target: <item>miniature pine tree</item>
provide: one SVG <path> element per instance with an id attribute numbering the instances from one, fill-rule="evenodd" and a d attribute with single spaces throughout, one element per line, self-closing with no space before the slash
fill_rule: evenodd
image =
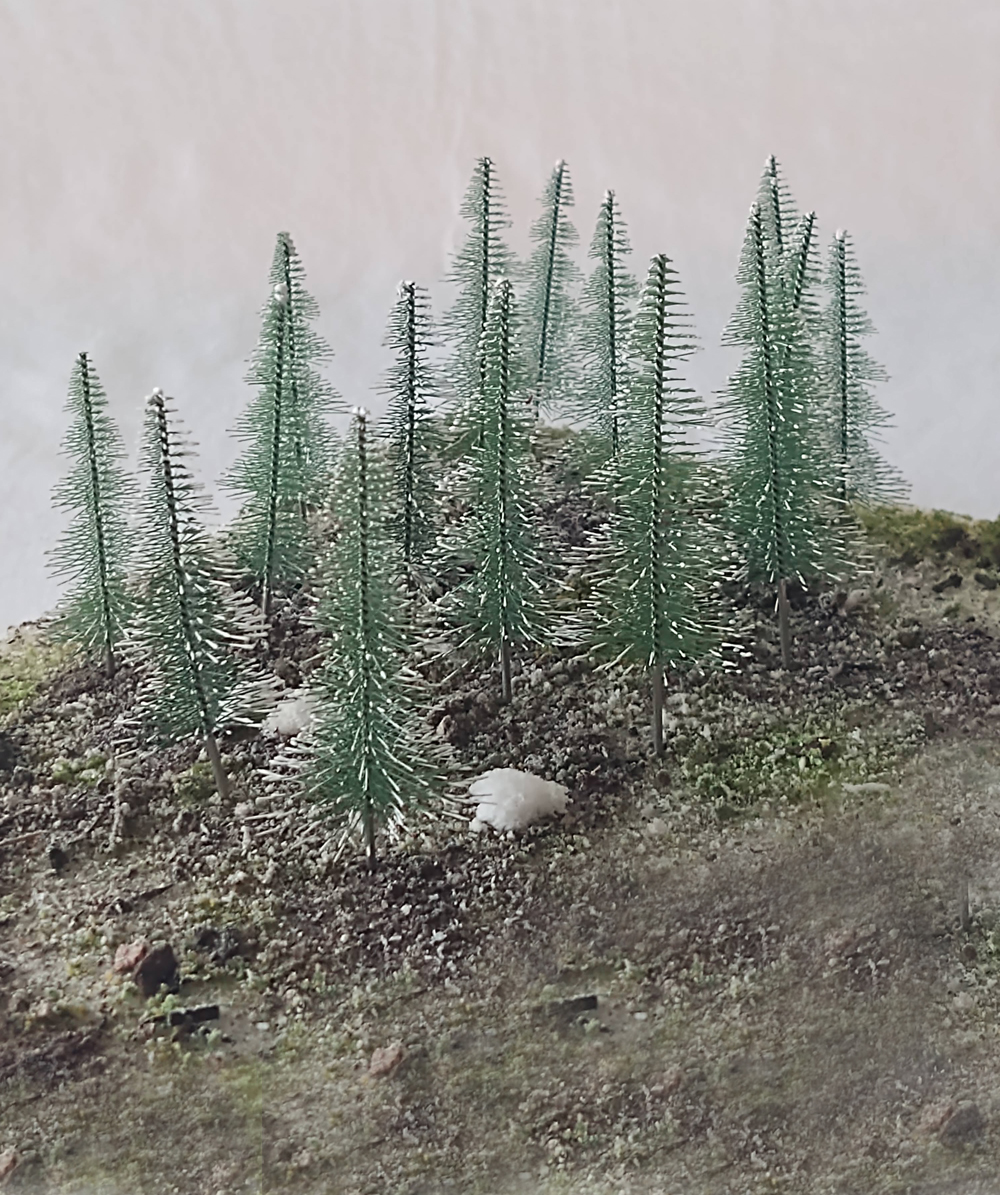
<path id="1" fill-rule="evenodd" d="M 386 464 L 370 441 L 366 412 L 356 409 L 338 464 L 332 494 L 342 527 L 324 562 L 324 587 L 318 619 L 329 633 L 329 646 L 316 688 L 320 704 L 306 742 L 301 746 L 300 777 L 305 793 L 321 804 L 342 833 L 343 841 L 360 834 L 365 844 L 371 870 L 377 865 L 376 835 L 379 828 L 394 836 L 405 828 L 410 814 L 429 805 L 439 789 L 433 752 L 416 712 L 414 675 L 405 668 L 407 652 L 396 580 L 399 572 L 398 549 L 387 529 L 388 480 Z"/>
<path id="2" fill-rule="evenodd" d="M 234 433 L 246 447 L 226 477 L 227 488 L 244 499 L 231 536 L 238 560 L 260 585 L 263 614 L 268 615 L 275 587 L 295 583 L 305 575 L 312 558 L 307 521 L 308 509 L 323 495 L 332 452 L 332 435 L 325 416 L 337 407 L 334 393 L 313 367 L 328 358 L 331 350 L 309 325 L 319 311 L 304 286 L 304 270 L 288 233 L 279 233 L 270 275 L 272 291 L 264 309 L 262 333 L 246 380 L 258 391 L 238 421 Z"/>
<path id="3" fill-rule="evenodd" d="M 570 337 L 575 307 L 573 293 L 579 278 L 579 271 L 569 254 L 579 237 L 567 214 L 574 201 L 571 181 L 567 164 L 560 160 L 555 166 L 541 199 L 542 212 L 532 227 L 530 235 L 536 246 L 529 259 L 526 270 L 525 338 L 529 361 L 529 378 L 536 418 L 540 406 L 558 395 L 568 387 L 572 366 Z"/>
<path id="4" fill-rule="evenodd" d="M 510 226 L 494 165 L 489 157 L 478 160 L 460 210 L 462 216 L 472 224 L 466 240 L 456 256 L 448 280 L 459 288 L 457 299 L 442 321 L 444 333 L 452 351 L 448 371 L 455 402 L 456 451 L 460 451 L 479 436 L 477 398 L 482 388 L 484 371 L 482 343 L 492 284 L 499 278 L 509 276 L 514 266 L 513 255 L 502 238 L 502 230 Z"/>
<path id="5" fill-rule="evenodd" d="M 887 379 L 886 373 L 863 348 L 859 338 L 874 333 L 874 327 L 860 303 L 865 289 L 848 233 L 839 229 L 831 243 L 826 281 L 830 298 L 820 328 L 820 352 L 823 377 L 830 400 L 838 472 L 836 493 L 841 503 L 856 502 L 869 505 L 901 501 L 908 490 L 900 473 L 882 459 L 873 443 L 881 429 L 889 425 L 889 417 L 870 393 L 873 384 Z"/>
<path id="6" fill-rule="evenodd" d="M 636 316 L 630 348 L 632 378 L 620 412 L 621 447 L 605 472 L 616 501 L 597 566 L 600 579 L 596 586 L 597 642 L 621 659 L 629 659 L 649 672 L 652 682 L 652 737 L 655 755 L 662 754 L 664 671 L 696 661 L 711 651 L 719 635 L 709 607 L 708 585 L 713 574 L 713 548 L 698 511 L 700 454 L 691 434 L 708 421 L 703 404 L 683 382 L 678 368 L 696 347 L 674 267 L 664 254 L 652 259 Z"/>
<path id="7" fill-rule="evenodd" d="M 481 436 L 473 448 L 458 488 L 469 509 L 452 545 L 472 558 L 475 567 L 469 579 L 452 593 L 454 617 L 465 632 L 464 644 L 473 643 L 496 653 L 500 665 L 502 698 L 511 699 L 511 657 L 514 646 L 540 641 L 547 631 L 548 606 L 544 587 L 544 567 L 532 525 L 533 498 L 530 471 L 529 429 L 522 413 L 526 369 L 517 338 L 517 321 L 512 284 L 504 278 L 494 285 L 483 340 L 484 380 L 480 402 Z"/>
<path id="8" fill-rule="evenodd" d="M 268 697 L 261 677 L 235 653 L 252 651 L 257 632 L 250 611 L 227 584 L 225 567 L 198 516 L 207 509 L 207 499 L 188 468 L 189 443 L 184 437 L 162 392 L 156 389 L 148 400 L 141 458 L 148 480 L 141 502 L 142 531 L 140 557 L 143 584 L 132 634 L 147 671 L 140 693 L 140 705 L 163 742 L 172 742 L 194 733 L 202 736 L 220 796 L 226 797 L 230 788 L 217 743 L 218 729 L 227 721 L 256 721 Z"/>
<path id="9" fill-rule="evenodd" d="M 577 414 L 596 430 L 600 446 L 599 455 L 603 460 L 617 456 L 621 437 L 621 403 L 628 384 L 628 346 L 632 321 L 632 305 L 638 289 L 635 279 L 626 269 L 626 260 L 632 250 L 613 190 L 605 193 L 589 252 L 596 264 L 583 290 L 580 345 L 583 364 Z"/>
<path id="10" fill-rule="evenodd" d="M 131 603 L 126 584 L 126 570 L 133 540 L 124 508 L 134 495 L 134 484 L 120 464 L 125 454 L 120 434 L 110 415 L 105 392 L 87 354 L 81 351 L 71 373 L 67 410 L 72 420 L 64 441 L 64 453 L 73 462 L 67 475 L 54 491 L 53 504 L 72 511 L 71 523 L 51 553 L 51 572 L 69 579 L 70 586 L 57 611 L 54 634 L 78 641 L 89 655 L 101 656 L 108 676 L 114 676 L 118 652 L 129 619 Z"/>
<path id="11" fill-rule="evenodd" d="M 436 493 L 436 472 L 440 438 L 433 410 L 436 389 L 434 375 L 429 356 L 434 344 L 427 291 L 410 281 L 400 283 L 398 299 L 391 316 L 386 343 L 397 354 L 383 390 L 388 394 L 388 423 L 387 444 L 393 479 L 392 528 L 401 553 L 403 572 L 409 577 L 421 563 L 435 538 L 433 504 Z"/>
<path id="12" fill-rule="evenodd" d="M 787 582 L 794 578 L 829 574 L 843 564 L 844 548 L 832 523 L 824 485 L 829 473 L 823 466 L 823 432 L 815 402 L 815 373 L 804 321 L 792 307 L 785 268 L 774 238 L 766 235 L 762 204 L 753 204 L 737 276 L 744 294 L 725 334 L 724 342 L 744 348 L 743 364 L 729 382 L 723 410 L 728 417 L 729 458 L 734 488 L 732 523 L 750 579 L 776 584 L 783 665 L 790 666 Z"/>

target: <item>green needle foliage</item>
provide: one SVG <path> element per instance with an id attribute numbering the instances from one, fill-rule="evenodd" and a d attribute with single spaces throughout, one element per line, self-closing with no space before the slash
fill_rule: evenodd
<path id="1" fill-rule="evenodd" d="M 632 324 L 632 306 L 638 291 L 637 283 L 626 267 L 626 260 L 632 251 L 614 192 L 609 190 L 604 196 L 589 253 L 596 264 L 585 285 L 582 298 L 580 341 L 583 369 L 576 414 L 597 432 L 599 461 L 617 457 L 621 442 L 621 404 L 628 385 L 628 346 Z"/>
<path id="2" fill-rule="evenodd" d="M 830 470 L 824 463 L 825 436 L 816 401 L 816 376 L 805 323 L 792 306 L 784 262 L 778 251 L 776 237 L 766 233 L 765 208 L 758 202 L 752 207 L 737 277 L 744 293 L 725 334 L 724 343 L 744 348 L 743 363 L 729 382 L 723 409 L 727 421 L 728 454 L 734 488 L 731 524 L 751 580 L 777 584 L 783 663 L 789 666 L 790 650 L 786 585 L 790 579 L 832 574 L 843 567 L 845 550 L 828 501 Z"/>
<path id="3" fill-rule="evenodd" d="M 621 449 L 604 472 L 616 502 L 596 565 L 600 578 L 595 588 L 597 625 L 595 639 L 601 647 L 648 670 L 652 679 L 652 734 L 655 754 L 662 754 L 663 672 L 688 665 L 712 651 L 719 639 L 718 621 L 711 609 L 710 583 L 718 570 L 719 551 L 705 525 L 699 468 L 700 454 L 692 434 L 708 422 L 703 404 L 681 378 L 680 367 L 696 348 L 690 321 L 672 264 L 664 254 L 652 259 L 638 309 L 630 349 L 632 379 L 621 412 Z"/>
<path id="4" fill-rule="evenodd" d="M 312 728 L 297 747 L 299 777 L 305 792 L 322 806 L 341 833 L 343 843 L 360 835 L 366 845 L 370 869 L 377 867 L 376 834 L 379 829 L 396 838 L 406 827 L 411 813 L 427 809 L 440 790 L 434 750 L 418 716 L 418 677 L 406 668 L 407 649 L 402 622 L 402 595 L 395 585 L 399 574 L 398 548 L 387 529 L 389 482 L 387 466 L 370 440 L 366 413 L 357 409 L 339 459 L 332 494 L 342 527 L 324 562 L 324 589 L 318 615 L 329 636 L 327 655 L 319 675 L 317 694 L 319 701 Z"/>
<path id="5" fill-rule="evenodd" d="M 332 455 L 332 433 L 325 417 L 337 408 L 336 395 L 313 367 L 330 357 L 330 350 L 309 324 L 319 313 L 315 302 L 305 289 L 303 268 L 288 233 L 279 233 L 270 275 L 272 292 L 264 308 L 262 333 L 246 380 L 258 391 L 237 423 L 234 434 L 246 447 L 226 477 L 225 485 L 243 501 L 231 535 L 239 564 L 257 579 L 265 616 L 269 613 L 274 590 L 300 581 L 313 560 L 306 514 L 323 497 Z"/>
<path id="6" fill-rule="evenodd" d="M 472 560 L 475 568 L 467 581 L 451 594 L 453 616 L 466 635 L 462 645 L 473 644 L 495 652 L 500 662 L 502 699 L 511 697 L 511 654 L 514 647 L 546 639 L 549 627 L 549 605 L 545 591 L 545 567 L 536 544 L 533 522 L 534 509 L 529 426 L 524 415 L 525 364 L 518 342 L 513 287 L 507 279 L 494 284 L 483 341 L 484 381 L 479 410 L 482 432 L 456 485 L 469 513 L 458 525 L 450 548 Z"/>
<path id="7" fill-rule="evenodd" d="M 567 163 L 558 161 L 541 198 L 542 212 L 532 227 L 530 236 L 536 244 L 526 266 L 525 339 L 529 362 L 529 381 L 536 417 L 540 406 L 555 400 L 569 388 L 573 366 L 571 336 L 576 304 L 573 296 L 581 274 L 570 254 L 579 237 L 567 214 L 574 202 L 572 186 Z"/>
<path id="8" fill-rule="evenodd" d="M 133 633 L 146 673 L 140 692 L 140 705 L 162 741 L 172 742 L 193 734 L 202 736 L 221 797 L 230 791 L 215 737 L 226 722 L 255 722 L 262 716 L 268 697 L 262 678 L 247 660 L 257 637 L 250 603 L 239 599 L 227 582 L 226 570 L 199 517 L 207 508 L 207 499 L 189 471 L 190 444 L 178 429 L 169 402 L 158 389 L 149 398 L 140 459 L 148 481 L 139 506 L 142 523 L 140 559 L 143 582 Z"/>
<path id="9" fill-rule="evenodd" d="M 829 297 L 820 328 L 820 350 L 821 372 L 830 403 L 838 470 L 837 493 L 841 503 L 855 502 L 868 506 L 897 503 L 906 498 L 907 486 L 901 474 L 881 458 L 873 442 L 891 421 L 871 393 L 872 384 L 887 380 L 887 375 L 861 345 L 860 338 L 876 331 L 860 302 L 865 290 L 849 235 L 838 229 L 830 247 L 826 280 Z"/>
<path id="10" fill-rule="evenodd" d="M 478 160 L 461 208 L 461 214 L 471 225 L 467 238 L 455 258 L 448 280 L 459 288 L 457 299 L 442 321 L 443 329 L 451 350 L 448 372 L 457 407 L 455 414 L 455 452 L 459 453 L 480 435 L 477 398 L 483 386 L 484 368 L 482 341 L 493 282 L 514 272 L 514 257 L 502 238 L 502 231 L 510 226 L 494 165 L 489 157 Z"/>
<path id="11" fill-rule="evenodd" d="M 387 449 L 392 472 L 393 490 L 391 523 L 407 578 L 412 578 L 436 540 L 434 506 L 437 495 L 437 473 L 441 444 L 433 407 L 437 394 L 434 373 L 429 357 L 434 344 L 428 294 L 412 281 L 401 282 L 397 301 L 390 318 L 386 344 L 397 354 L 382 391 L 388 395 Z"/>
<path id="12" fill-rule="evenodd" d="M 72 419 L 64 441 L 63 451 L 72 463 L 67 475 L 54 491 L 53 504 L 71 511 L 71 522 L 49 557 L 52 574 L 69 579 L 69 588 L 58 608 L 53 629 L 55 637 L 79 641 L 88 655 L 101 658 L 109 677 L 114 675 L 118 654 L 130 616 L 131 603 L 126 584 L 126 573 L 133 541 L 125 510 L 134 497 L 135 484 L 119 463 L 126 457 L 121 436 L 109 413 L 106 395 L 87 354 L 81 351 L 72 370 L 66 409 Z"/>

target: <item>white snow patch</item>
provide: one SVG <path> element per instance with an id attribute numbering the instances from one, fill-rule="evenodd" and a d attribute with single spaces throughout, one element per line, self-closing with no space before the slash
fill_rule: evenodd
<path id="1" fill-rule="evenodd" d="M 565 786 L 513 768 L 496 768 L 477 778 L 469 787 L 470 796 L 480 799 L 470 828 L 478 833 L 487 823 L 500 831 L 522 830 L 534 822 L 553 813 L 565 813 L 568 798 Z"/>
<path id="2" fill-rule="evenodd" d="M 315 713 L 317 703 L 315 695 L 305 690 L 295 690 L 283 701 L 278 704 L 265 718 L 262 728 L 264 732 L 286 737 L 293 736 L 308 728 L 311 724 Z"/>

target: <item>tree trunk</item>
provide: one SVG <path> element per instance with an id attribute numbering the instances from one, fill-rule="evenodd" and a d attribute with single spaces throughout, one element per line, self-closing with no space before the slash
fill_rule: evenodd
<path id="1" fill-rule="evenodd" d="M 364 815 L 364 825 L 367 850 L 369 872 L 374 874 L 377 869 L 377 861 L 375 831 L 375 821 L 370 804 L 366 804 Z"/>
<path id="2" fill-rule="evenodd" d="M 778 596 L 779 628 L 782 666 L 787 671 L 791 666 L 791 643 L 789 621 L 789 607 L 787 595 L 787 583 L 785 578 L 779 579 Z"/>
<path id="3" fill-rule="evenodd" d="M 109 680 L 114 678 L 116 669 L 115 659 L 112 646 L 108 643 L 105 648 L 105 656 L 104 658 L 106 674 Z"/>
<path id="4" fill-rule="evenodd" d="M 212 733 L 205 733 L 205 746 L 212 768 L 218 794 L 224 801 L 230 797 L 230 784 L 229 779 L 223 767 L 219 750 L 215 737 Z"/>
<path id="5" fill-rule="evenodd" d="M 265 578 L 262 589 L 261 603 L 262 615 L 265 620 L 269 617 L 272 598 L 270 579 Z"/>
<path id="6" fill-rule="evenodd" d="M 501 641 L 500 656 L 501 668 L 502 698 L 503 702 L 509 702 L 512 697 L 511 662 L 510 643 L 505 636 Z"/>
<path id="7" fill-rule="evenodd" d="M 662 665 L 658 661 L 653 665 L 652 676 L 652 738 L 654 755 L 660 757 L 663 753 L 663 716 L 664 694 L 664 675 Z"/>

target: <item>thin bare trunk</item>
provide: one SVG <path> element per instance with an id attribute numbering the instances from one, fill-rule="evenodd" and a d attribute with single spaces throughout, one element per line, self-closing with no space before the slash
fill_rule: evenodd
<path id="1" fill-rule="evenodd" d="M 512 697 L 511 662 L 510 642 L 504 637 L 501 642 L 500 655 L 501 668 L 502 698 L 503 702 L 509 702 Z"/>
<path id="2" fill-rule="evenodd" d="M 778 598 L 779 628 L 781 651 L 782 667 L 787 670 L 791 667 L 791 642 L 789 622 L 789 605 L 787 595 L 787 583 L 785 578 L 779 579 Z"/>
<path id="3" fill-rule="evenodd" d="M 365 808 L 364 819 L 365 836 L 367 847 L 368 865 L 370 873 L 374 873 L 377 869 L 377 862 L 374 815 L 369 803 Z"/>
<path id="4" fill-rule="evenodd" d="M 220 753 L 214 734 L 208 733 L 205 737 L 205 746 L 212 768 L 218 794 L 223 800 L 227 800 L 230 794 L 230 784 L 229 779 L 223 767 Z"/>
<path id="5" fill-rule="evenodd" d="M 664 695 L 664 675 L 662 666 L 658 661 L 652 668 L 652 735 L 654 755 L 659 756 L 663 755 L 663 717 Z"/>
<path id="6" fill-rule="evenodd" d="M 114 654 L 111 644 L 108 642 L 105 648 L 105 670 L 108 678 L 113 680 L 116 670 L 116 666 Z"/>

